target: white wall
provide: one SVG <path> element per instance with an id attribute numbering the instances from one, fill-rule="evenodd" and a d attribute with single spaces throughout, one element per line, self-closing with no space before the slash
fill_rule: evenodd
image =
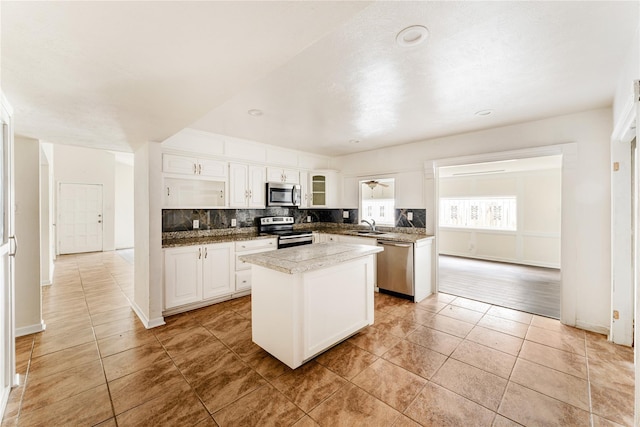
<path id="1" fill-rule="evenodd" d="M 15 174 L 15 233 L 17 241 L 17 250 L 15 258 L 15 322 L 16 336 L 25 335 L 41 331 L 43 327 L 42 318 L 40 266 L 40 211 L 39 207 L 40 165 L 40 150 L 39 141 L 26 138 L 16 137 L 14 150 Z"/>
<path id="2" fill-rule="evenodd" d="M 161 213 L 162 199 L 162 164 L 161 143 L 147 142 L 134 153 L 134 195 L 135 199 L 134 214 L 135 226 L 134 267 L 134 295 L 133 308 L 145 327 L 150 328 L 164 324 L 162 313 L 164 296 L 164 289 L 162 277 L 163 264 L 162 253 Z"/>
<path id="3" fill-rule="evenodd" d="M 111 152 L 57 144 L 54 144 L 54 176 L 57 193 L 60 183 L 93 184 L 101 184 L 103 188 L 103 251 L 115 250 L 115 156 Z"/>
<path id="4" fill-rule="evenodd" d="M 624 65 L 621 69 L 619 78 L 617 83 L 613 106 L 613 112 L 614 124 L 618 124 L 625 114 L 625 109 L 632 103 L 633 93 L 633 81 L 640 79 L 640 27 L 639 25 L 633 40 L 630 41 L 630 46 L 626 56 Z"/>
<path id="5" fill-rule="evenodd" d="M 56 249 L 52 245 L 53 241 L 51 232 L 53 227 L 52 205 L 53 199 L 52 191 L 54 187 L 53 184 L 52 159 L 52 147 L 48 144 L 40 144 L 40 243 L 41 265 L 41 285 L 51 285 L 53 276 L 53 255 Z"/>
<path id="6" fill-rule="evenodd" d="M 130 164 L 127 159 L 121 160 L 121 155 L 119 152 L 116 156 L 115 169 L 115 219 L 114 217 L 115 225 L 114 229 L 115 233 L 114 239 L 115 249 L 132 248 L 134 245 L 134 177 L 133 154 L 126 154 L 130 159 Z"/>
<path id="7" fill-rule="evenodd" d="M 576 213 L 575 217 L 566 218 L 579 231 L 568 236 L 563 228 L 563 238 L 576 249 L 573 261 L 577 266 L 573 280 L 579 287 L 566 303 L 575 307 L 575 319 L 562 319 L 570 324 L 575 324 L 585 328 L 605 332 L 609 330 L 610 288 L 610 238 L 611 232 L 610 209 L 610 168 L 609 141 L 612 129 L 612 109 L 605 108 L 541 120 L 446 137 L 333 158 L 330 166 L 348 174 L 370 174 L 417 169 L 427 161 L 495 152 L 507 151 L 575 142 L 578 150 L 575 167 L 577 176 L 576 182 L 563 182 L 563 194 L 575 194 L 569 202 Z M 427 185 L 424 190 L 427 201 L 427 229 L 433 226 L 433 195 Z M 571 212 L 563 212 L 563 219 Z"/>
<path id="8" fill-rule="evenodd" d="M 561 183 L 561 169 L 546 169 L 534 171 L 440 178 L 439 197 L 450 197 L 517 196 L 517 230 L 511 231 L 482 230 L 447 227 L 440 228 L 439 239 L 439 253 L 444 254 L 554 268 L 560 268 Z"/>

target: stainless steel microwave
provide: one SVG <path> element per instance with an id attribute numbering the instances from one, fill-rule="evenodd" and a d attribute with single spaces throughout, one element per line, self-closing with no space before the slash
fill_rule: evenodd
<path id="1" fill-rule="evenodd" d="M 294 184 L 275 182 L 266 182 L 266 201 L 267 206 L 274 206 L 289 207 L 300 206 L 301 202 L 301 188 L 299 184 Z"/>

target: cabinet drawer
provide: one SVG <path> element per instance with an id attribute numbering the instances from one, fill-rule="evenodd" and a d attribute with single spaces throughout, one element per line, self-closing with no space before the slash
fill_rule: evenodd
<path id="1" fill-rule="evenodd" d="M 251 269 L 251 264 L 240 260 L 239 257 L 243 255 L 247 255 L 248 254 L 244 252 L 242 253 L 236 253 L 235 268 L 236 271 L 247 270 Z"/>
<path id="2" fill-rule="evenodd" d="M 239 271 L 235 273 L 235 285 L 236 291 L 243 291 L 251 289 L 251 280 L 252 276 L 251 274 L 251 270 L 245 270 L 243 271 Z"/>
<path id="3" fill-rule="evenodd" d="M 266 250 L 273 250 L 277 249 L 277 241 L 275 237 L 270 239 L 262 239 L 250 240 L 235 242 L 235 248 L 236 252 L 243 252 L 259 250 L 261 249 Z"/>

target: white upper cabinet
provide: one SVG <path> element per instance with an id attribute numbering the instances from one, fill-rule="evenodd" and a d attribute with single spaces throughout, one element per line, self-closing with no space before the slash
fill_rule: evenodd
<path id="1" fill-rule="evenodd" d="M 311 199 L 312 197 L 310 189 L 310 176 L 309 172 L 305 171 L 300 171 L 299 177 L 300 175 L 301 197 L 301 203 L 299 208 L 307 208 L 311 207 Z"/>
<path id="2" fill-rule="evenodd" d="M 267 167 L 267 178 L 268 182 L 283 182 L 296 184 L 300 183 L 299 171 L 292 169 L 286 169 L 275 167 Z"/>
<path id="3" fill-rule="evenodd" d="M 226 183 L 222 181 L 165 177 L 164 182 L 163 207 L 168 208 L 201 208 L 226 207 Z"/>
<path id="4" fill-rule="evenodd" d="M 263 167 L 250 165 L 239 163 L 229 163 L 229 206 L 239 208 L 265 208 L 265 195 L 266 191 L 265 186 L 266 181 L 265 168 Z"/>
<path id="5" fill-rule="evenodd" d="M 337 171 L 327 170 L 329 171 L 319 171 L 311 173 L 310 179 L 311 191 L 311 207 L 320 207 L 333 208 L 338 207 L 338 180 Z"/>
<path id="6" fill-rule="evenodd" d="M 163 172 L 167 173 L 185 175 L 190 175 L 196 177 L 216 178 L 226 180 L 227 174 L 227 163 L 222 161 L 201 158 L 188 156 L 169 154 L 165 153 L 163 156 Z"/>

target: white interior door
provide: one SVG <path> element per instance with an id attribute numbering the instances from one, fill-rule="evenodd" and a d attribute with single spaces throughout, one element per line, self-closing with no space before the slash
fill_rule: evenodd
<path id="1" fill-rule="evenodd" d="M 10 390 L 14 383 L 15 365 L 14 299 L 13 295 L 14 289 L 14 268 L 15 243 L 13 213 L 13 154 L 12 150 L 13 139 L 10 118 L 3 102 L 0 114 L 0 124 L 1 128 L 0 137 L 0 360 L 0 416 L 4 411 Z"/>
<path id="2" fill-rule="evenodd" d="M 76 184 L 60 183 L 58 197 L 58 240 L 58 253 L 63 254 L 102 251 L 103 235 L 102 184 Z"/>

